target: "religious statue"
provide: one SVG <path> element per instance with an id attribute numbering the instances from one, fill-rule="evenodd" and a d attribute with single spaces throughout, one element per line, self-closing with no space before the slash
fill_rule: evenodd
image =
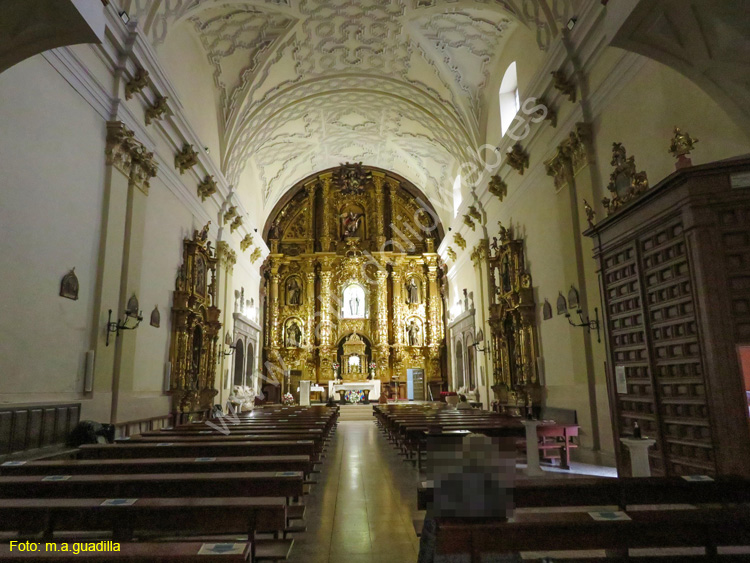
<path id="1" fill-rule="evenodd" d="M 510 234 L 507 228 L 499 221 L 498 220 L 499 234 L 499 238 L 502 245 L 510 240 Z"/>
<path id="2" fill-rule="evenodd" d="M 587 201 L 588 200 L 584 199 L 584 208 L 587 220 L 589 227 L 593 228 L 594 226 L 595 213 L 593 209 Z"/>
<path id="3" fill-rule="evenodd" d="M 300 347 L 301 343 L 302 335 L 299 326 L 294 321 L 287 326 L 286 345 L 288 347 Z"/>
<path id="4" fill-rule="evenodd" d="M 413 318 L 407 328 L 409 346 L 421 346 L 420 328 L 416 321 Z"/>
<path id="5" fill-rule="evenodd" d="M 342 222 L 342 234 L 343 238 L 351 237 L 355 236 L 359 228 L 363 214 L 350 211 L 350 212 L 341 214 Z"/>
<path id="6" fill-rule="evenodd" d="M 502 288 L 505 293 L 511 292 L 510 267 L 509 258 L 507 253 L 503 260 L 502 267 Z"/>
<path id="7" fill-rule="evenodd" d="M 350 298 L 349 302 L 350 316 L 355 317 L 359 315 L 359 311 L 360 301 L 358 296 L 355 294 Z"/>
<path id="8" fill-rule="evenodd" d="M 499 249 L 498 241 L 497 237 L 493 237 L 493 241 L 490 245 L 490 249 L 496 253 L 500 250 Z"/>
<path id="9" fill-rule="evenodd" d="M 269 239 L 277 240 L 281 238 L 281 229 L 278 221 L 274 221 L 270 227 L 268 235 Z"/>
<path id="10" fill-rule="evenodd" d="M 406 300 L 407 304 L 417 304 L 420 302 L 419 295 L 419 288 L 415 279 L 412 277 L 407 284 L 406 290 L 407 292 L 407 298 Z"/>
<path id="11" fill-rule="evenodd" d="M 294 277 L 288 281 L 287 286 L 287 303 L 290 305 L 301 305 L 301 288 L 298 279 Z"/>
<path id="12" fill-rule="evenodd" d="M 210 220 L 203 228 L 200 232 L 197 238 L 199 242 L 203 242 L 205 243 L 207 241 L 209 228 L 211 224 Z"/>
<path id="13" fill-rule="evenodd" d="M 240 311 L 240 303 L 241 295 L 239 290 L 235 290 L 234 293 L 235 298 L 234 305 L 234 313 L 239 313 Z"/>

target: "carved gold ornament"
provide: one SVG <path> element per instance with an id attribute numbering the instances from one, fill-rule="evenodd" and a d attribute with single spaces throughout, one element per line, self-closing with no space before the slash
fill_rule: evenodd
<path id="1" fill-rule="evenodd" d="M 508 186 L 502 179 L 499 175 L 494 175 L 490 180 L 488 187 L 488 191 L 495 196 L 502 202 L 504 198 L 507 194 Z"/>
<path id="2" fill-rule="evenodd" d="M 230 206 L 228 210 L 224 213 L 223 218 L 223 223 L 225 224 L 231 221 L 235 218 L 237 217 L 237 207 L 235 206 Z"/>
<path id="3" fill-rule="evenodd" d="M 507 230 L 501 230 L 498 243 L 496 237 L 487 248 L 486 255 L 489 271 L 491 345 L 495 390 L 503 388 L 526 398 L 530 393 L 533 405 L 538 405 L 541 398 L 541 389 L 536 366 L 538 336 L 536 322 L 536 307 L 534 301 L 531 274 L 526 270 L 523 240 L 511 238 Z M 477 246 L 477 260 L 481 261 L 484 257 Z"/>
<path id="4" fill-rule="evenodd" d="M 170 393 L 173 398 L 174 411 L 187 412 L 210 408 L 218 392 L 215 383 L 216 369 L 219 352 L 218 334 L 221 328 L 220 311 L 217 307 L 217 288 L 216 279 L 218 259 L 207 239 L 210 222 L 201 231 L 195 230 L 192 239 L 185 239 L 183 245 L 183 262 L 178 271 L 173 298 L 170 355 L 171 366 Z M 223 248 L 220 242 L 217 248 Z"/>
<path id="5" fill-rule="evenodd" d="M 261 249 L 256 247 L 250 256 L 251 263 L 255 263 L 261 256 Z"/>
<path id="6" fill-rule="evenodd" d="M 107 163 L 115 167 L 128 177 L 130 182 L 147 194 L 149 187 L 149 180 L 157 175 L 158 165 L 155 161 L 153 152 L 149 152 L 142 143 L 135 138 L 134 132 L 125 127 L 121 121 L 109 121 L 107 125 L 107 136 L 105 152 Z"/>
<path id="7" fill-rule="evenodd" d="M 577 98 L 576 91 L 576 86 L 574 82 L 566 76 L 565 72 L 561 70 L 552 71 L 553 83 L 554 88 L 562 93 L 562 94 L 567 96 L 570 102 L 575 103 Z"/>
<path id="8" fill-rule="evenodd" d="M 677 159 L 676 169 L 680 169 L 692 166 L 692 161 L 688 156 L 699 141 L 697 139 L 693 138 L 686 132 L 683 133 L 679 127 L 674 127 L 674 135 L 671 141 L 669 152 Z"/>
<path id="9" fill-rule="evenodd" d="M 264 320 L 265 352 L 269 358 L 278 349 L 288 369 L 303 378 L 325 383 L 333 377 L 335 364 L 337 373 L 350 380 L 365 379 L 373 363 L 377 380 L 390 381 L 392 376 L 405 377 L 407 369 L 424 369 L 426 381 L 440 379 L 440 352 L 445 336 L 442 289 L 445 274 L 434 251 L 440 242 L 435 223 L 437 215 L 414 196 L 416 189 L 384 171 L 347 163 L 331 171 L 323 172 L 301 181 L 267 224 L 267 240 L 272 252 L 263 266 L 267 312 Z M 299 329 L 302 349 L 296 347 L 297 329 L 285 324 L 293 318 Z M 347 342 L 362 349 L 353 356 Z M 356 357 L 357 366 L 347 364 L 351 357 Z M 297 387 L 291 382 L 293 395 Z"/>
<path id="10" fill-rule="evenodd" d="M 163 117 L 169 110 L 167 103 L 169 97 L 158 96 L 152 106 L 146 109 L 145 116 L 145 124 L 149 126 L 152 122 L 161 120 Z"/>
<path id="11" fill-rule="evenodd" d="M 134 95 L 141 92 L 148 84 L 149 73 L 144 69 L 138 68 L 133 78 L 125 84 L 125 96 L 126 100 L 130 100 Z"/>
<path id="12" fill-rule="evenodd" d="M 625 147 L 620 143 L 613 143 L 613 153 L 611 163 L 614 169 L 610 176 L 610 181 L 607 188 L 612 194 L 612 199 L 604 198 L 602 202 L 609 216 L 626 204 L 636 199 L 648 190 L 649 185 L 646 173 L 642 171 L 637 171 L 634 156 L 628 157 Z"/>
<path id="13" fill-rule="evenodd" d="M 584 123 L 577 123 L 575 127 L 564 141 L 559 144 L 553 158 L 545 162 L 546 173 L 554 179 L 555 187 L 559 189 L 566 185 L 574 177 L 589 163 L 589 149 L 591 137 L 591 125 Z"/>
<path id="14" fill-rule="evenodd" d="M 520 175 L 524 174 L 525 169 L 529 167 L 529 155 L 524 150 L 520 143 L 516 143 L 509 151 L 506 156 L 506 163 L 512 168 L 517 171 Z"/>
<path id="15" fill-rule="evenodd" d="M 199 183 L 197 189 L 198 194 L 201 198 L 203 202 L 217 191 L 217 184 L 214 179 L 214 175 L 207 175 L 202 182 Z"/>
<path id="16" fill-rule="evenodd" d="M 467 214 L 468 215 L 463 215 L 463 220 L 464 224 L 468 226 L 473 232 L 475 229 L 475 224 L 471 216 Z"/>
<path id="17" fill-rule="evenodd" d="M 253 239 L 252 235 L 248 233 L 245 236 L 240 243 L 240 247 L 243 252 L 245 251 L 252 245 Z"/>
<path id="18" fill-rule="evenodd" d="M 462 250 L 465 250 L 467 245 L 466 241 L 460 233 L 455 233 L 454 236 L 454 241 L 458 247 Z"/>
<path id="19" fill-rule="evenodd" d="M 243 219 L 241 216 L 237 216 L 232 222 L 230 226 L 230 232 L 232 233 L 238 229 L 243 223 Z"/>
<path id="20" fill-rule="evenodd" d="M 181 150 L 175 157 L 175 167 L 179 169 L 180 174 L 184 174 L 185 171 L 190 169 L 198 163 L 198 155 L 191 144 L 186 143 Z"/>
<path id="21" fill-rule="evenodd" d="M 453 248 L 449 246 L 446 250 L 446 253 L 449 259 L 454 262 L 456 261 L 457 255 Z"/>
<path id="22" fill-rule="evenodd" d="M 470 216 L 479 222 L 481 222 L 482 216 L 481 214 L 474 205 L 470 205 L 468 209 L 469 213 Z"/>
<path id="23" fill-rule="evenodd" d="M 545 106 L 546 114 L 544 114 L 544 110 L 540 110 L 535 114 L 539 116 L 545 115 L 544 120 L 549 121 L 552 127 L 555 128 L 557 127 L 557 112 L 548 104 L 544 98 L 538 97 L 536 101 L 537 105 Z"/>

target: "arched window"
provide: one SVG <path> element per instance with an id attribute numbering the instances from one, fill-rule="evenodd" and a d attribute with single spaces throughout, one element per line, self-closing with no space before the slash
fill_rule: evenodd
<path id="1" fill-rule="evenodd" d="M 506 71 L 501 84 L 499 92 L 499 97 L 501 124 L 501 131 L 503 136 L 505 135 L 520 108 L 520 96 L 518 86 L 516 67 L 516 62 L 512 62 Z"/>
<path id="2" fill-rule="evenodd" d="M 453 187 L 454 217 L 458 215 L 458 211 L 460 207 L 462 201 L 461 182 L 461 176 L 462 175 L 458 174 L 455 179 Z"/>
<path id="3" fill-rule="evenodd" d="M 243 375 L 244 365 L 244 343 L 238 339 L 235 345 L 234 372 L 233 385 L 238 386 L 244 385 L 245 383 Z"/>

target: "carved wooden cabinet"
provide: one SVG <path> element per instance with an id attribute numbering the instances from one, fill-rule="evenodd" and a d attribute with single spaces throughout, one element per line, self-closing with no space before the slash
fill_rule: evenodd
<path id="1" fill-rule="evenodd" d="M 653 475 L 674 475 L 750 473 L 750 433 L 746 393 L 738 352 L 740 346 L 750 344 L 750 159 L 745 158 L 692 167 L 676 172 L 638 198 L 585 232 L 593 239 L 606 322 L 608 366 L 608 388 L 619 470 L 622 476 L 630 473 L 628 453 L 618 439 L 631 435 L 636 421 L 645 435 L 656 439 L 656 445 L 648 451 Z"/>

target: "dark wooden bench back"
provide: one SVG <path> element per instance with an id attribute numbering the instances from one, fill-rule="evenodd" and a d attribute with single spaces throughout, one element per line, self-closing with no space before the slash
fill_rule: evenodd
<path id="1" fill-rule="evenodd" d="M 68 435 L 80 420 L 80 403 L 67 403 L 65 404 L 46 404 L 5 407 L 0 410 L 0 461 L 12 457 L 18 457 L 27 452 L 31 454 L 36 450 L 43 450 L 64 447 Z"/>

